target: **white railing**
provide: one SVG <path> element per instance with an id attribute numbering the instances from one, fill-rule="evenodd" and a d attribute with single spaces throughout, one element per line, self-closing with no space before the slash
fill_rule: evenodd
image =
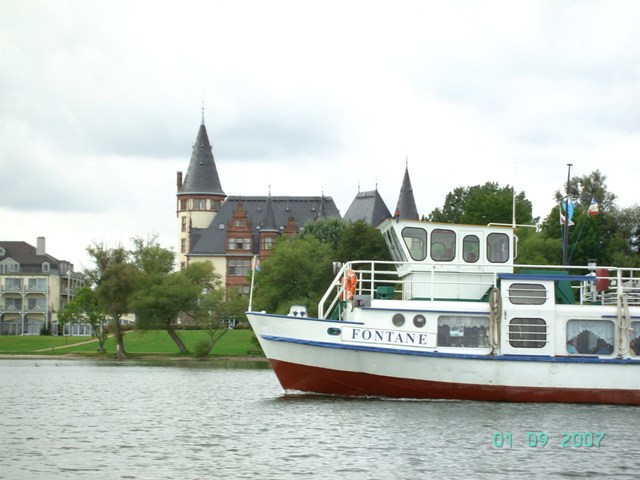
<path id="1" fill-rule="evenodd" d="M 416 299 L 433 300 L 447 296 L 437 295 L 437 292 L 455 291 L 454 286 L 459 290 L 477 291 L 477 298 L 470 298 L 451 296 L 450 300 L 463 299 L 480 301 L 489 290 L 498 284 L 500 276 L 505 274 L 504 270 L 499 268 L 492 270 L 485 265 L 473 271 L 468 264 L 433 265 L 422 263 L 392 262 L 385 261 L 356 261 L 347 263 L 340 268 L 327 291 L 319 302 L 318 311 L 320 318 L 329 318 L 341 304 L 341 298 L 347 298 L 342 279 L 347 270 L 353 270 L 358 278 L 355 296 L 368 296 L 372 299 L 379 298 L 390 298 L 408 300 Z M 569 267 L 546 265 L 515 265 L 514 270 L 515 274 L 523 273 L 522 280 L 531 281 L 536 279 L 535 274 L 541 279 L 555 281 L 558 289 L 562 282 L 568 282 L 570 301 L 581 304 L 616 304 L 618 298 L 625 294 L 629 305 L 640 305 L 640 268 L 592 267 Z M 425 295 L 415 295 L 416 291 L 428 293 Z"/>

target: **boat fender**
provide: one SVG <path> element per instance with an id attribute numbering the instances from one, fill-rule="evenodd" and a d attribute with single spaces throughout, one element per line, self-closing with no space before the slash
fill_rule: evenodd
<path id="1" fill-rule="evenodd" d="M 346 300 L 350 301 L 353 300 L 356 291 L 357 285 L 357 276 L 353 270 L 347 269 L 341 280 L 342 286 L 343 287 L 339 298 L 343 301 Z"/>

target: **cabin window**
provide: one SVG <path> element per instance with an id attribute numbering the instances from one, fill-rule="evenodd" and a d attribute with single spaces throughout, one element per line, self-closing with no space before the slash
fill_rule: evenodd
<path id="1" fill-rule="evenodd" d="M 413 260 L 420 261 L 424 260 L 426 256 L 427 233 L 424 229 L 418 228 L 407 227 L 402 230 L 402 236 L 411 256 Z"/>
<path id="2" fill-rule="evenodd" d="M 489 317 L 457 316 L 443 316 L 438 317 L 438 346 L 455 347 L 488 347 L 488 333 Z"/>
<path id="3" fill-rule="evenodd" d="M 509 322 L 508 329 L 508 338 L 510 346 L 517 348 L 543 348 L 547 342 L 547 329 L 546 322 L 540 318 L 514 318 Z"/>
<path id="4" fill-rule="evenodd" d="M 640 322 L 632 322 L 631 325 L 632 328 L 630 346 L 630 355 L 640 355 Z"/>
<path id="5" fill-rule="evenodd" d="M 512 304 L 521 305 L 541 305 L 545 303 L 547 299 L 547 291 L 544 285 L 540 284 L 518 283 L 512 283 L 509 288 L 509 300 Z"/>
<path id="6" fill-rule="evenodd" d="M 456 236 L 454 230 L 434 229 L 431 234 L 431 258 L 435 261 L 450 261 L 454 260 L 456 252 L 455 250 Z"/>
<path id="7" fill-rule="evenodd" d="M 614 322 L 606 320 L 582 320 L 576 319 L 567 321 L 567 353 L 608 355 L 614 352 L 614 335 L 615 327 Z"/>
<path id="8" fill-rule="evenodd" d="M 400 246 L 397 235 L 394 229 L 390 229 L 385 233 L 384 237 L 391 254 L 393 260 L 399 262 L 406 262 L 407 260 L 405 255 Z"/>
<path id="9" fill-rule="evenodd" d="M 487 236 L 487 258 L 490 262 L 497 263 L 504 263 L 508 261 L 509 257 L 509 238 L 506 234 L 500 233 L 492 233 Z"/>
<path id="10" fill-rule="evenodd" d="M 478 237 L 475 235 L 466 235 L 463 239 L 463 258 L 465 262 L 470 263 L 476 263 L 479 258 L 479 246 L 480 242 Z"/>

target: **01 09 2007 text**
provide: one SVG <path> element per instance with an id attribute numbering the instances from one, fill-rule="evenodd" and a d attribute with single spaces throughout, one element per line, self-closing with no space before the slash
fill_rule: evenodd
<path id="1" fill-rule="evenodd" d="M 542 432 L 529 432 L 525 435 L 518 435 L 514 436 L 511 432 L 495 432 L 493 435 L 493 447 L 498 448 L 509 448 L 523 446 L 534 448 L 554 447 L 567 448 L 598 448 L 602 447 L 605 436 L 605 432 L 562 432 L 556 435 L 551 435 L 544 431 Z"/>

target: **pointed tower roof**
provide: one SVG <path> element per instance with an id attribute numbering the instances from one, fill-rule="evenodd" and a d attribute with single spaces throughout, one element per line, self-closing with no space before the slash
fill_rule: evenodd
<path id="1" fill-rule="evenodd" d="M 276 225 L 274 212 L 270 192 L 267 199 L 265 211 L 264 218 L 261 225 L 261 232 L 279 232 L 279 231 Z"/>
<path id="2" fill-rule="evenodd" d="M 414 197 L 407 165 L 402 185 L 396 207 L 395 212 L 395 216 L 402 219 L 413 220 L 419 220 L 419 216 Z"/>
<path id="3" fill-rule="evenodd" d="M 203 117 L 193 148 L 192 155 L 182 188 L 178 195 L 193 194 L 218 195 L 226 196 L 222 189 L 208 136 Z"/>
<path id="4" fill-rule="evenodd" d="M 348 221 L 354 222 L 358 220 L 364 220 L 368 225 L 377 226 L 384 220 L 392 216 L 376 188 L 376 190 L 363 192 L 359 191 L 349 207 L 343 218 Z"/>

